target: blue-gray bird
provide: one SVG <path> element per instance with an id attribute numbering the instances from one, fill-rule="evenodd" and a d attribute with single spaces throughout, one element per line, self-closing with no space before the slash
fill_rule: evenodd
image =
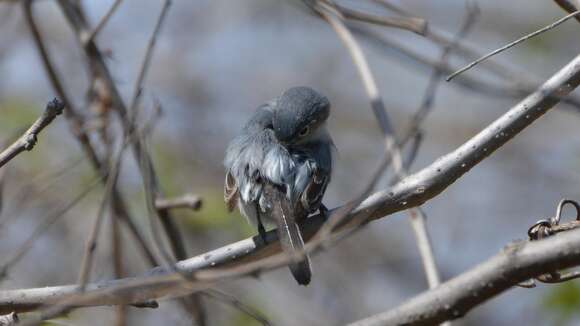
<path id="1" fill-rule="evenodd" d="M 240 211 L 258 231 L 263 240 L 266 241 L 264 225 L 277 227 L 279 239 L 283 250 L 290 253 L 303 249 L 304 243 L 298 224 L 312 213 L 318 210 L 325 215 L 327 210 L 321 202 L 331 176 L 332 166 L 333 142 L 325 126 L 330 112 L 330 104 L 327 98 L 309 87 L 296 87 L 288 90 L 279 97 L 259 107 L 238 136 L 231 141 L 226 151 L 224 163 L 227 171 L 224 189 L 224 198 L 230 212 L 237 205 Z M 307 255 L 304 260 L 290 265 L 290 269 L 297 282 L 302 285 L 310 284 L 311 270 Z"/>

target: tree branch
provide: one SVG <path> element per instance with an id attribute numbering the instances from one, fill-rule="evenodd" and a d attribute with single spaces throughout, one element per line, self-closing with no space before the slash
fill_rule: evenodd
<path id="1" fill-rule="evenodd" d="M 21 137 L 0 154 L 0 167 L 4 166 L 8 162 L 23 151 L 31 151 L 37 142 L 37 138 L 41 131 L 53 121 L 58 115 L 62 114 L 64 108 L 64 104 L 55 98 L 47 104 L 43 113 Z"/>
<path id="2" fill-rule="evenodd" d="M 446 77 L 446 81 L 450 81 L 458 75 L 472 68 L 483 61 L 484 61 L 493 56 L 506 50 L 531 38 L 543 33 L 556 27 L 570 19 L 576 17 L 580 16 L 580 11 L 576 11 L 556 21 L 551 24 L 532 33 L 526 35 L 485 55 L 472 62 L 466 66 L 460 69 Z"/>
<path id="3" fill-rule="evenodd" d="M 95 148 L 92 143 L 90 138 L 84 128 L 84 120 L 74 107 L 74 103 L 71 101 L 59 76 L 53 64 L 42 36 L 36 23 L 33 11 L 33 0 L 25 0 L 21 2 L 23 7 L 24 15 L 26 22 L 30 29 L 33 40 L 39 52 L 41 60 L 51 83 L 55 91 L 64 103 L 65 107 L 64 114 L 69 123 L 69 128 L 75 137 L 92 166 L 101 177 L 102 183 L 106 182 L 106 170 L 102 161 L 99 157 Z M 140 250 L 151 265 L 155 265 L 155 260 L 148 247 L 144 237 L 142 236 L 129 212 L 126 204 L 124 198 L 116 187 L 112 195 L 112 207 L 115 215 L 121 218 L 136 241 Z"/>
<path id="4" fill-rule="evenodd" d="M 440 70 L 447 74 L 452 74 L 455 70 L 449 63 L 443 64 L 437 60 L 433 59 L 421 52 L 415 50 L 403 43 L 386 37 L 382 34 L 361 26 L 352 26 L 351 29 L 378 50 L 391 54 L 395 54 L 395 58 L 407 62 L 406 58 L 411 59 L 414 68 L 418 67 L 415 63 Z M 468 90 L 478 93 L 496 97 L 518 99 L 534 91 L 536 86 L 543 82 L 535 77 L 533 81 L 529 80 L 522 80 L 509 85 L 488 82 L 474 75 L 464 74 L 454 78 L 455 82 L 449 84 L 460 86 Z M 580 97 L 572 95 L 562 99 L 562 102 L 570 105 L 562 108 L 575 110 L 573 112 L 580 112 Z M 512 77 L 522 75 L 510 68 L 513 73 Z M 461 47 L 458 47 L 453 50 L 458 52 Z M 487 61 L 488 64 L 495 61 Z M 500 77 L 507 79 L 505 75 Z M 446 42 L 444 44 L 450 44 Z"/>
<path id="5" fill-rule="evenodd" d="M 428 27 L 428 23 L 425 19 L 416 17 L 383 17 L 348 8 L 335 4 L 334 7 L 341 12 L 344 17 L 348 19 L 355 20 L 372 24 L 398 28 L 410 31 L 420 35 L 425 35 Z"/>
<path id="6" fill-rule="evenodd" d="M 169 198 L 157 198 L 155 201 L 155 208 L 158 210 L 163 210 L 181 208 L 188 208 L 192 210 L 196 211 L 200 209 L 202 205 L 202 200 L 199 196 L 189 193 L 186 194 L 179 197 Z"/>
<path id="7" fill-rule="evenodd" d="M 346 228 L 360 219 L 369 221 L 422 204 L 440 193 L 464 174 L 557 104 L 562 97 L 567 95 L 580 84 L 580 54 L 547 81 L 540 88 L 454 151 L 442 157 L 424 169 L 404 179 L 390 189 L 374 193 L 349 214 L 349 219 L 341 227 Z M 246 239 L 177 263 L 174 268 L 181 273 L 194 273 L 195 282 L 206 282 L 205 286 L 224 278 L 250 274 L 266 269 L 263 265 L 248 263 L 281 252 L 276 239 L 276 229 L 267 233 L 267 246 L 258 236 Z M 172 278 L 155 276 L 131 278 L 88 284 L 85 301 L 75 301 L 76 305 L 105 305 L 141 302 L 169 295 L 181 295 L 191 292 L 195 288 L 183 286 L 183 277 L 179 275 Z M 563 268 L 580 263 L 580 230 L 569 233 L 536 243 L 526 244 L 521 251 L 516 251 L 518 257 L 525 257 L 538 275 L 556 268 Z M 71 285 L 0 292 L 0 313 L 35 309 L 41 305 L 61 300 L 77 292 L 78 286 Z M 307 219 L 301 226 L 304 236 L 310 239 L 325 222 L 324 217 L 317 215 Z M 518 282 L 534 276 L 520 265 Z M 149 275 L 163 275 L 167 273 L 166 269 L 158 267 L 150 271 Z M 549 255 L 541 254 L 545 248 L 557 252 L 558 260 Z M 270 262 L 267 268 L 274 268 L 290 260 Z M 539 253 L 537 264 L 531 260 L 532 252 Z M 199 270 L 218 266 L 222 268 L 205 271 Z M 241 271 L 234 268 L 244 267 Z M 202 289 L 201 284 L 196 290 Z"/>
<path id="8" fill-rule="evenodd" d="M 557 4 L 559 6 L 564 10 L 569 13 L 572 13 L 576 11 L 580 10 L 580 2 L 576 1 L 577 4 L 575 4 L 571 1 L 565 0 L 554 0 Z M 576 15 L 575 19 L 579 22 L 580 22 L 580 17 Z"/>
<path id="9" fill-rule="evenodd" d="M 468 271 L 444 283 L 435 289 L 425 292 L 407 301 L 400 306 L 392 310 L 352 323 L 351 326 L 408 325 L 431 325 L 463 316 L 472 309 L 482 303 L 520 283 L 534 277 L 557 270 L 580 265 L 580 230 L 574 230 L 544 240 L 533 242 L 516 242 L 507 246 L 498 254 Z"/>

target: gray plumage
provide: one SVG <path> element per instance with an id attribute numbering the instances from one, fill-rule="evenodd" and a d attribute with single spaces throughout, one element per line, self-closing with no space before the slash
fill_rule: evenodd
<path id="1" fill-rule="evenodd" d="M 286 91 L 278 98 L 258 108 L 253 116 L 243 128 L 240 134 L 232 140 L 227 149 L 224 162 L 227 172 L 224 190 L 225 200 L 230 210 L 237 206 L 250 223 L 260 229 L 262 223 L 268 226 L 277 226 L 282 248 L 287 251 L 303 249 L 303 240 L 297 224 L 311 213 L 318 210 L 332 171 L 332 159 L 333 143 L 327 131 L 325 123 L 330 113 L 330 104 L 326 97 L 307 87 L 296 87 Z M 307 256 L 304 261 L 289 265 L 292 273 L 300 284 L 308 284 L 310 280 L 310 268 Z"/>

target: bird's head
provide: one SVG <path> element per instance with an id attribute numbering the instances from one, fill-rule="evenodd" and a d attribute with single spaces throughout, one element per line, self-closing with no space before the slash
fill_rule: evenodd
<path id="1" fill-rule="evenodd" d="M 281 142 L 287 144 L 294 144 L 308 141 L 324 123 L 328 119 L 330 112 L 330 103 L 327 98 L 309 87 L 294 87 L 284 92 L 277 100 L 273 114 L 272 125 L 277 139 Z"/>

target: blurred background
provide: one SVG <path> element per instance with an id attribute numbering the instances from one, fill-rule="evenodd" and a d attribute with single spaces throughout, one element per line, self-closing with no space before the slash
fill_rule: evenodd
<path id="1" fill-rule="evenodd" d="M 228 214 L 222 196 L 224 173 L 221 161 L 228 141 L 235 136 L 256 107 L 296 85 L 309 85 L 327 96 L 333 105 L 329 125 L 338 150 L 336 168 L 324 202 L 333 208 L 359 194 L 382 156 L 382 139 L 356 71 L 345 48 L 328 25 L 298 2 L 249 0 L 241 1 L 173 1 L 165 24 L 159 36 L 141 101 L 143 116 L 151 115 L 156 102 L 163 106 L 151 139 L 151 152 L 164 191 L 168 197 L 190 192 L 203 197 L 203 208 L 198 211 L 174 211 L 191 256 L 256 234 L 237 213 Z M 580 153 L 579 112 L 561 104 L 425 206 L 437 261 L 444 280 L 459 274 L 493 255 L 512 240 L 525 238 L 528 227 L 540 218 L 551 217 L 560 198 L 580 199 Z M 411 228 L 404 212 L 373 222 L 332 249 L 312 257 L 314 276 L 310 287 L 298 287 L 286 268 L 217 285 L 219 289 L 252 306 L 276 325 L 340 325 L 392 308 L 426 289 L 427 285 Z M 58 218 L 40 234 L 25 255 L 6 271 L 0 290 L 76 283 L 84 243 L 104 192 L 99 185 L 63 215 L 62 208 L 93 183 L 95 173 L 61 117 L 44 131 L 36 148 L 12 160 L 6 171 L 0 219 L 0 266 L 10 259 L 37 227 L 56 214 Z M 0 140 L 6 140 L 20 132 L 40 115 L 46 102 L 56 96 L 46 74 L 19 4 L 13 1 L 0 2 Z M 520 100 L 516 97 L 499 96 L 463 87 L 460 82 L 441 83 L 432 112 L 423 125 L 425 137 L 412 171 L 417 170 L 457 147 Z M 515 288 L 473 310 L 456 325 L 523 324 L 579 324 L 580 282 L 539 286 L 534 289 Z M 124 1 L 96 40 L 107 57 L 107 64 L 125 99 L 129 99 L 147 43 L 161 7 L 161 0 Z M 421 102 L 432 68 L 404 55 L 395 48 L 360 39 L 397 132 L 402 133 Z M 550 23 L 567 14 L 550 1 L 479 1 L 480 15 L 463 42 L 484 54 Z M 57 69 L 74 101 L 89 122 L 99 119 L 86 98 L 90 80 L 84 55 L 55 1 L 36 1 L 35 15 Z M 578 22 L 572 20 L 553 30 L 520 45 L 494 58 L 521 74 L 544 80 L 579 53 Z M 392 1 L 417 16 L 427 19 L 430 26 L 451 37 L 459 30 L 466 11 L 464 1 Z M 149 233 L 141 180 L 131 155 L 126 154 L 119 185 L 145 235 Z M 158 309 L 128 308 L 129 325 L 191 325 L 188 316 L 173 302 L 163 301 Z M 371 27 L 375 32 L 432 60 L 439 59 L 441 47 L 422 36 L 393 28 Z M 210 325 L 257 325 L 255 321 L 224 303 L 203 297 Z M 102 325 L 113 323 L 114 307 L 80 309 L 59 320 L 59 324 Z M 111 279 L 110 228 L 103 228 L 92 279 Z M 148 268 L 128 236 L 124 236 L 125 273 L 136 276 Z M 113 1 L 82 0 L 88 19 L 94 26 Z M 340 1 L 346 7 L 386 16 L 395 16 L 372 2 Z M 502 81 L 479 66 L 465 74 L 502 88 Z M 457 68 L 468 62 L 463 57 L 451 57 L 451 64 Z M 389 187 L 386 177 L 378 187 Z"/>

